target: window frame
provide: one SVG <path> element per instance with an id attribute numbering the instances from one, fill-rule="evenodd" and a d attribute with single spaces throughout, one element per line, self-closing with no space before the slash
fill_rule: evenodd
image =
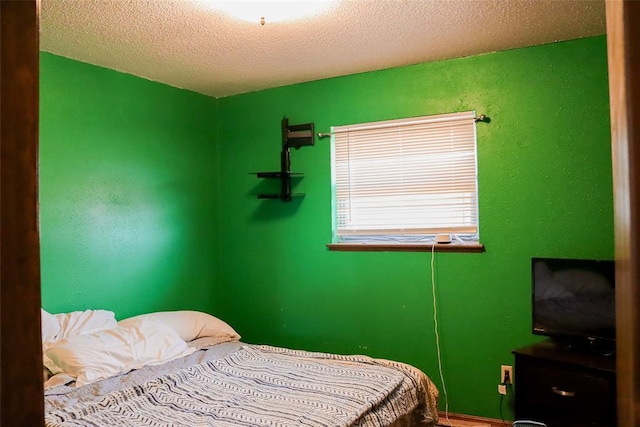
<path id="1" fill-rule="evenodd" d="M 331 159 L 332 243 L 326 245 L 330 250 L 343 251 L 412 251 L 483 252 L 485 247 L 479 241 L 478 159 L 476 123 L 485 116 L 476 117 L 475 111 L 439 114 L 331 127 Z M 374 138 L 377 130 L 397 129 L 399 134 L 417 129 L 427 134 L 419 138 L 431 137 L 438 146 L 452 146 L 451 153 L 460 146 L 457 136 L 444 138 L 434 136 L 434 128 L 444 124 L 457 129 L 459 126 L 467 157 L 473 152 L 473 172 L 468 172 L 470 159 L 466 160 L 466 180 L 473 179 L 473 202 L 466 212 L 472 212 L 470 225 L 466 229 L 473 232 L 464 233 L 450 232 L 452 243 L 436 243 L 437 225 L 431 224 L 424 226 L 409 228 L 406 233 L 368 233 L 365 225 L 360 231 L 357 225 L 353 234 L 349 231 L 339 233 L 338 184 L 338 167 L 344 169 L 345 154 L 341 151 L 342 163 L 338 163 L 337 150 L 338 138 L 342 137 L 341 144 L 349 144 L 342 134 L 356 133 L 367 134 L 365 143 L 369 143 L 369 138 Z M 397 146 L 391 145 L 398 142 L 401 146 L 403 142 L 402 136 L 396 137 L 387 137 L 386 145 L 381 150 L 398 151 Z M 460 204 L 460 198 L 458 190 L 447 194 Z M 433 198 L 433 192 L 428 191 L 420 194 L 425 199 Z M 348 184 L 347 188 L 352 188 L 351 175 L 349 170 Z M 421 138 L 418 143 L 413 143 L 414 148 L 424 145 Z M 345 174 L 343 169 L 340 176 L 343 181 Z M 386 155 L 386 151 L 381 158 L 384 163 Z M 349 200 L 359 200 L 348 195 Z M 472 126 L 471 131 L 463 126 Z M 390 157 L 388 163 L 395 162 Z M 424 182 L 430 178 L 420 178 Z M 450 223 L 446 228 L 453 229 Z M 352 155 L 350 150 L 346 157 Z"/>

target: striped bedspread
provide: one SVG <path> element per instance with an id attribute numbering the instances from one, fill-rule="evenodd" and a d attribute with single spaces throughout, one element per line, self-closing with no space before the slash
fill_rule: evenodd
<path id="1" fill-rule="evenodd" d="M 373 426 L 387 425 L 421 405 L 436 405 L 431 382 L 421 371 L 400 363 L 369 358 L 365 356 L 345 356 L 291 350 L 266 346 L 247 346 L 223 358 L 192 366 L 135 386 L 116 391 L 93 401 L 85 402 L 46 413 L 45 424 L 50 427 L 67 426 L 172 426 L 348 426 L 352 425 Z M 422 413 L 425 421 L 431 421 L 437 408 L 433 406 Z"/>

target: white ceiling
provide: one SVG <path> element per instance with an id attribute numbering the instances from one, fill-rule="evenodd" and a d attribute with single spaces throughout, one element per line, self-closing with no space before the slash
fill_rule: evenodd
<path id="1" fill-rule="evenodd" d="M 241 21 L 204 7 L 191 0 L 41 0 L 41 50 L 212 96 L 220 97 L 302 82 L 431 61 L 472 55 L 583 37 L 605 33 L 604 0 L 343 0 L 325 14 L 301 21 L 259 24 Z"/>

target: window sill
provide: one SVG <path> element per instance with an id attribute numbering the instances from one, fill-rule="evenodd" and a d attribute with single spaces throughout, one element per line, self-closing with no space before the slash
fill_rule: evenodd
<path id="1" fill-rule="evenodd" d="M 422 243 L 418 244 L 396 243 L 332 243 L 325 246 L 331 251 L 369 252 L 379 252 L 383 251 L 394 252 L 429 252 L 433 251 L 438 252 L 478 253 L 484 252 L 484 245 L 480 243 L 466 243 L 462 244 L 458 243 L 438 244 L 426 244 Z"/>

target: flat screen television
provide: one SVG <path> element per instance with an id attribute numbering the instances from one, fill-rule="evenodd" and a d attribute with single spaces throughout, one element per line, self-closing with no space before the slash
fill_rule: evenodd
<path id="1" fill-rule="evenodd" d="M 615 267 L 614 260 L 599 260 L 552 258 L 532 258 L 532 328 L 534 334 L 546 336 L 563 344 L 574 347 L 592 348 L 606 352 L 613 352 L 615 348 Z"/>

